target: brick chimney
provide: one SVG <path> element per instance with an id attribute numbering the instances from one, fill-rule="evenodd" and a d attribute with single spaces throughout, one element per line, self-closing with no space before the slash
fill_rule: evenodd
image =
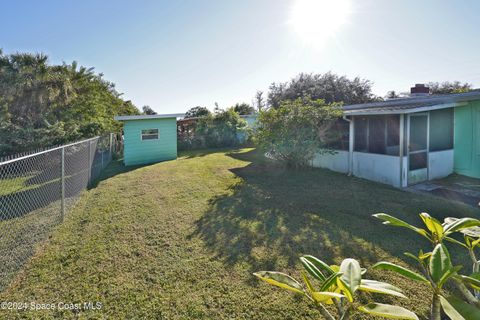
<path id="1" fill-rule="evenodd" d="M 410 96 L 424 96 L 429 95 L 429 87 L 425 86 L 425 84 L 415 84 L 415 86 L 410 88 Z"/>

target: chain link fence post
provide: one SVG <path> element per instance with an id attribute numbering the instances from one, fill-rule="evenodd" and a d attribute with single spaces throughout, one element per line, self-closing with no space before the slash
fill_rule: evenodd
<path id="1" fill-rule="evenodd" d="M 64 221 L 65 211 L 65 147 L 62 147 L 61 150 L 61 219 L 62 223 Z"/>
<path id="2" fill-rule="evenodd" d="M 92 163 L 92 145 L 91 140 L 89 140 L 88 145 L 88 180 L 88 185 L 92 184 L 91 183 L 91 179 Z"/>
<path id="3" fill-rule="evenodd" d="M 109 161 L 111 161 L 113 157 L 112 151 L 113 147 L 113 133 L 110 133 L 109 136 Z"/>
<path id="4" fill-rule="evenodd" d="M 64 221 L 65 217 L 72 209 L 82 194 L 101 173 L 103 168 L 107 166 L 112 159 L 115 140 L 115 135 L 105 135 L 56 147 L 0 158 L 0 291 L 7 287 L 16 274 L 35 252 L 36 243 L 46 240 L 53 227 Z M 107 140 L 110 145 L 106 146 Z"/>

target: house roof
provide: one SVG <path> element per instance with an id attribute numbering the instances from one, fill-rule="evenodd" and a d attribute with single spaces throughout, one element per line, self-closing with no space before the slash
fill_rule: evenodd
<path id="1" fill-rule="evenodd" d="M 364 115 L 387 114 L 397 114 L 419 112 L 454 107 L 464 105 L 466 102 L 474 100 L 480 100 L 480 91 L 477 90 L 464 93 L 439 95 L 416 96 L 405 98 L 392 99 L 384 101 L 343 106 L 344 115 Z"/>
<path id="2" fill-rule="evenodd" d="M 184 114 L 158 114 L 154 115 L 131 115 L 115 116 L 114 119 L 120 121 L 136 120 L 155 119 L 174 118 L 184 117 Z"/>

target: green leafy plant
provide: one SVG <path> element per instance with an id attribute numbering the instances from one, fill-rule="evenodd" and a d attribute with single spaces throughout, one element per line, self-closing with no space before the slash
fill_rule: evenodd
<path id="1" fill-rule="evenodd" d="M 286 100 L 281 102 L 279 108 L 270 108 L 259 113 L 258 124 L 255 135 L 255 141 L 257 145 L 267 152 L 275 159 L 284 163 L 290 167 L 300 167 L 309 166 L 316 153 L 334 153 L 334 151 L 329 149 L 328 144 L 339 139 L 339 133 L 332 129 L 338 119 L 342 116 L 341 105 L 337 103 L 326 104 L 322 99 L 314 100 L 307 97 L 291 100 Z"/>
<path id="2" fill-rule="evenodd" d="M 366 314 L 388 318 L 401 319 L 419 319 L 414 313 L 402 307 L 374 302 L 356 307 L 356 299 L 360 292 L 367 292 L 391 295 L 402 298 L 407 298 L 400 289 L 388 283 L 366 279 L 362 279 L 367 269 L 361 268 L 358 260 L 352 259 L 344 259 L 340 265 L 329 265 L 314 256 L 309 255 L 299 258 L 306 272 L 302 272 L 303 284 L 290 276 L 281 272 L 267 271 L 262 271 L 254 273 L 255 276 L 268 283 L 284 289 L 289 290 L 307 297 L 318 309 L 324 318 L 330 320 L 335 319 L 348 319 L 355 310 Z M 328 309 L 327 305 L 335 305 L 337 312 L 337 318 Z M 309 276 L 315 280 L 310 280 Z"/>
<path id="3" fill-rule="evenodd" d="M 430 286 L 432 290 L 432 300 L 431 319 L 441 320 L 441 309 L 452 319 L 480 319 L 480 302 L 476 291 L 480 289 L 480 275 L 478 271 L 480 262 L 476 259 L 475 249 L 480 243 L 480 234 L 479 230 L 480 220 L 471 218 L 447 218 L 443 224 L 426 213 L 421 213 L 420 216 L 426 228 L 420 228 L 385 213 L 379 213 L 372 216 L 384 221 L 383 224 L 407 228 L 428 239 L 432 243 L 433 251 L 424 253 L 421 249 L 417 255 L 407 252 L 406 255 L 417 261 L 423 275 L 403 267 L 387 262 L 380 262 L 374 265 L 372 269 L 388 270 L 393 271 L 412 280 L 424 283 Z M 473 273 L 469 276 L 458 274 L 463 266 L 454 266 L 450 255 L 444 241 L 455 243 L 467 249 L 473 262 Z M 449 280 L 454 284 L 462 296 L 462 299 L 444 292 L 443 287 Z M 465 244 L 457 240 L 450 235 L 459 232 L 464 234 Z M 475 290 L 473 295 L 470 290 Z"/>

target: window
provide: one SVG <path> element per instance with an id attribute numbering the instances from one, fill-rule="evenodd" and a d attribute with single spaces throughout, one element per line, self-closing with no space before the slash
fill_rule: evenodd
<path id="1" fill-rule="evenodd" d="M 141 140 L 155 140 L 159 139 L 159 130 L 157 129 L 146 129 L 141 131 Z"/>

